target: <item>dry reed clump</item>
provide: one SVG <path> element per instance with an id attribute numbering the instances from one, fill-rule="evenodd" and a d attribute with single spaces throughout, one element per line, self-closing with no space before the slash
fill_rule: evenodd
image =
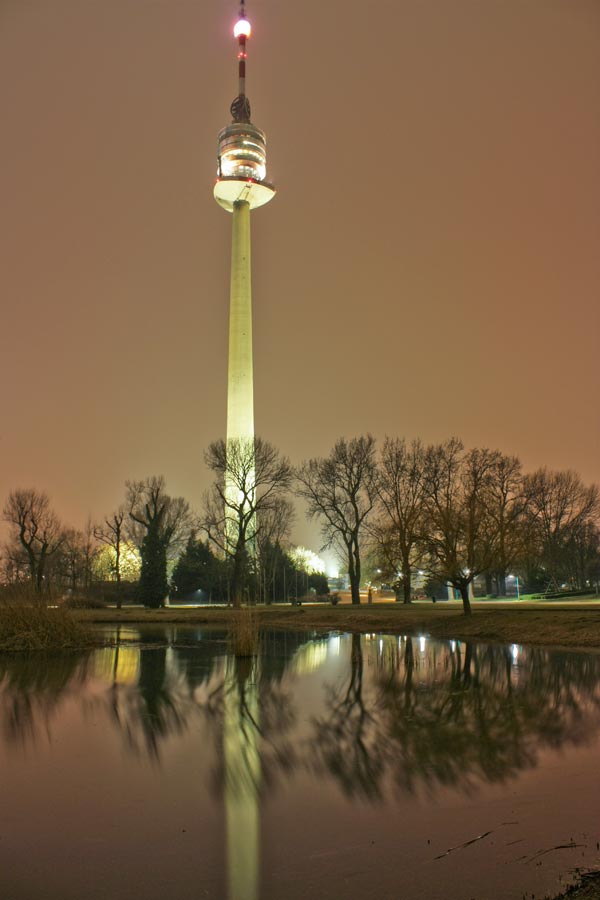
<path id="1" fill-rule="evenodd" d="M 87 647 L 92 643 L 91 633 L 86 627 L 74 620 L 68 610 L 50 605 L 52 600 L 46 596 L 42 597 L 23 592 L 23 596 L 17 596 L 13 591 L 0 599 L 0 652 L 27 652 L 35 650 L 54 651 Z"/>
<path id="2" fill-rule="evenodd" d="M 256 654 L 259 648 L 259 624 L 258 615 L 255 609 L 251 607 L 245 607 L 233 610 L 229 630 L 229 645 L 232 653 L 237 657 L 250 657 Z"/>

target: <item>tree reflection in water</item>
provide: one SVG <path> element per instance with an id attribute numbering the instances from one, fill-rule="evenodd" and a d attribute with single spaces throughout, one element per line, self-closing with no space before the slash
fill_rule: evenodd
<path id="1" fill-rule="evenodd" d="M 367 687 L 364 683 L 364 663 L 361 636 L 355 633 L 351 638 L 349 675 L 345 684 L 340 689 L 326 686 L 325 713 L 314 721 L 314 737 L 307 744 L 307 759 L 314 771 L 328 770 L 348 794 L 359 793 L 375 799 L 380 795 L 380 785 L 385 763 L 378 745 L 379 725 L 377 711 L 365 697 Z M 311 747 L 315 748 L 314 764 L 311 761 Z"/>
<path id="2" fill-rule="evenodd" d="M 378 638 L 374 643 L 353 635 L 348 678 L 340 688 L 328 691 L 325 712 L 314 722 L 316 755 L 313 770 L 332 775 L 347 794 L 376 799 L 393 783 L 402 791 L 433 790 L 441 786 L 453 786 L 469 792 L 478 782 L 499 783 L 536 764 L 540 749 L 588 741 L 598 732 L 600 695 L 600 655 L 564 653 L 535 649 L 521 650 L 517 666 L 510 648 L 456 643 L 431 643 L 425 651 L 415 650 L 415 639 Z M 363 683 L 365 659 L 373 673 L 366 698 Z"/>
<path id="3" fill-rule="evenodd" d="M 48 659 L 36 656 L 0 658 L 0 725 L 5 742 L 33 741 L 42 726 L 50 736 L 53 721 L 64 701 L 77 699 L 85 712 L 104 713 L 116 728 L 130 752 L 159 763 L 163 744 L 187 730 L 190 741 L 211 742 L 215 763 L 208 775 L 217 799 L 223 804 L 226 824 L 228 900 L 258 900 L 260 893 L 260 814 L 265 795 L 298 770 L 334 780 L 346 794 L 378 802 L 393 786 L 399 793 L 452 787 L 469 792 L 483 782 L 502 782 L 535 765 L 541 749 L 580 744 L 594 737 L 600 724 L 600 655 L 465 644 L 388 636 L 353 636 L 312 641 L 303 636 L 263 635 L 263 653 L 254 660 L 238 660 L 228 655 L 224 639 L 192 639 L 174 631 L 162 642 L 144 646 L 135 634 L 125 641 L 118 634 L 113 646 L 88 656 L 62 655 Z M 343 656 L 329 662 L 342 667 L 342 677 L 333 686 L 326 684 L 314 718 L 298 721 L 291 683 L 296 675 L 314 671 L 341 648 Z"/>
<path id="4" fill-rule="evenodd" d="M 123 735 L 129 749 L 139 755 L 146 755 L 156 761 L 160 760 L 160 743 L 170 736 L 183 733 L 194 710 L 187 683 L 168 670 L 167 661 L 168 647 L 149 648 L 139 651 L 139 673 L 136 685 L 121 685 L 115 680 L 106 701 L 112 719 Z"/>
<path id="5" fill-rule="evenodd" d="M 347 794 L 378 800 L 392 783 L 401 791 L 434 790 L 444 785 L 470 791 L 480 782 L 501 782 L 536 764 L 540 750 L 587 742 L 596 734 L 600 719 L 600 655 L 521 648 L 516 661 L 511 647 L 435 642 L 392 636 L 347 636 L 339 643 L 347 652 L 347 667 L 341 681 L 324 688 L 323 700 L 312 720 L 299 726 L 290 685 L 301 657 L 317 668 L 327 656 L 327 640 L 311 642 L 304 635 L 264 635 L 265 652 L 258 661 L 237 661 L 227 655 L 224 637 L 187 637 L 173 631 L 168 640 L 145 647 L 139 642 L 116 640 L 114 646 L 87 656 L 72 654 L 0 658 L 0 730 L 6 742 L 31 741 L 41 732 L 50 733 L 54 717 L 67 698 L 77 698 L 87 711 L 105 711 L 131 752 L 159 761 L 163 742 L 187 730 L 204 741 L 210 736 L 217 762 L 211 781 L 217 794 L 262 796 L 298 769 L 333 778 Z M 236 738 L 235 765 L 227 763 L 226 745 Z M 87 680 L 96 688 L 83 690 Z"/>
<path id="6" fill-rule="evenodd" d="M 54 655 L 36 653 L 12 655 L 0 655 L 0 731 L 6 743 L 21 743 L 34 742 L 41 731 L 49 738 L 53 716 L 68 696 L 79 695 L 81 687 L 86 680 L 88 655 L 73 652 Z"/>

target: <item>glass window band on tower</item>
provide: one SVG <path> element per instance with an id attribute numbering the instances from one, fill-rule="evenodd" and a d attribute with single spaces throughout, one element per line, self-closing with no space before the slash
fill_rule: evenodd
<path id="1" fill-rule="evenodd" d="M 217 177 L 229 178 L 250 179 L 259 182 L 263 181 L 266 176 L 266 138 L 264 133 L 251 123 L 238 122 L 228 125 L 219 132 L 218 139 L 218 166 Z"/>

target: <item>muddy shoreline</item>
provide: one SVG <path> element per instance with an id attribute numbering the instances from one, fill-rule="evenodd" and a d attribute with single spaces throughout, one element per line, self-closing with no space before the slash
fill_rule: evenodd
<path id="1" fill-rule="evenodd" d="M 564 892 L 552 898 L 551 900 L 599 900 L 600 896 L 600 871 L 592 871 L 594 872 L 584 873 L 579 877 L 579 881 Z"/>

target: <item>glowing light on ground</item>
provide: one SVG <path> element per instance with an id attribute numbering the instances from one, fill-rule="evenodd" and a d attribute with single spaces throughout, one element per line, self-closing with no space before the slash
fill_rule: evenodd
<path id="1" fill-rule="evenodd" d="M 290 556 L 292 560 L 298 568 L 311 574 L 315 573 L 322 574 L 326 573 L 326 564 L 318 555 L 309 549 L 299 546 L 290 551 Z"/>

